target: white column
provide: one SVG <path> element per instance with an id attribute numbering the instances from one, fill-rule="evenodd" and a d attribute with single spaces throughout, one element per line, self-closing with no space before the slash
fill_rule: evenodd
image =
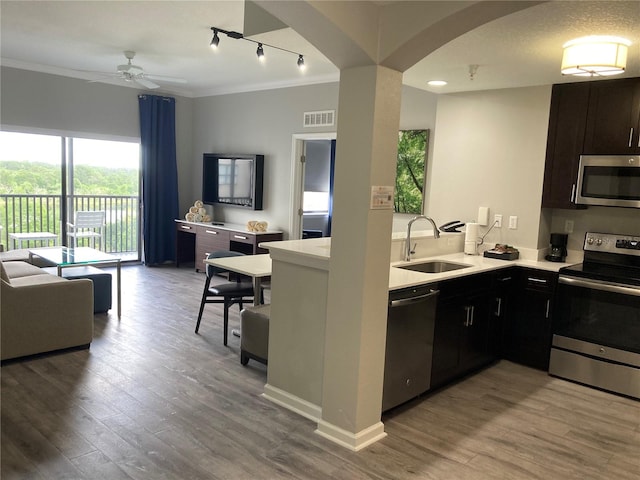
<path id="1" fill-rule="evenodd" d="M 316 432 L 355 451 L 385 436 L 381 415 L 381 410 L 392 221 L 393 209 L 371 209 L 371 186 L 394 186 L 402 81 L 402 73 L 380 66 L 365 66 L 341 70 L 339 97 L 335 185 L 324 358 L 322 394 L 322 417 Z"/>

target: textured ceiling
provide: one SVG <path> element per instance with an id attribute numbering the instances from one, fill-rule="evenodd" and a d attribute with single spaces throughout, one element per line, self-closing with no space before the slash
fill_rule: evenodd
<path id="1" fill-rule="evenodd" d="M 115 73 L 117 65 L 126 63 L 123 50 L 136 50 L 134 63 L 143 67 L 146 73 L 186 79 L 185 85 L 161 81 L 162 91 L 193 97 L 339 80 L 339 71 L 319 51 L 293 30 L 286 29 L 260 35 L 262 41 L 304 54 L 308 68 L 302 75 L 296 67 L 297 56 L 266 48 L 267 61 L 263 64 L 256 60 L 256 44 L 222 36 L 218 52 L 212 52 L 208 45 L 211 38 L 211 25 L 242 32 L 244 5 L 243 1 L 21 1 L 1 0 L 0 51 L 3 65 L 113 83 L 124 82 L 95 72 Z M 634 43 L 630 49 L 627 76 L 640 76 L 640 2 L 610 1 L 554 1 L 538 5 L 489 23 L 450 42 L 433 53 L 404 73 L 404 84 L 435 92 L 449 92 L 517 87 L 575 81 L 571 77 L 563 78 L 559 72 L 563 43 L 570 39 L 590 34 L 622 35 Z M 429 79 L 443 79 L 450 83 L 439 89 L 425 85 Z M 475 79 L 470 81 L 468 71 L 470 64 L 479 65 Z M 375 2 L 388 8 L 393 2 Z"/>

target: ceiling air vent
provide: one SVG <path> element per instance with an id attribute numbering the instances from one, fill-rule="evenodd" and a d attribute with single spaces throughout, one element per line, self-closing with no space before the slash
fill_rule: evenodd
<path id="1" fill-rule="evenodd" d="M 316 127 L 333 126 L 335 123 L 335 110 L 328 110 L 324 111 L 305 112 L 304 114 L 303 127 Z"/>

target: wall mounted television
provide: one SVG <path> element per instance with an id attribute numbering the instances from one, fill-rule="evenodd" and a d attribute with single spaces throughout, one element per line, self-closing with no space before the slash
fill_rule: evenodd
<path id="1" fill-rule="evenodd" d="M 217 205 L 235 206 L 255 210 L 262 210 L 263 193 L 264 155 L 227 154 L 205 153 L 203 157 L 203 178 L 202 199 L 204 204 Z"/>

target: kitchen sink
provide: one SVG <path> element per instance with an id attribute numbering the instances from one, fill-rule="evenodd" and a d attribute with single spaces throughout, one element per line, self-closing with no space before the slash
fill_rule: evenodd
<path id="1" fill-rule="evenodd" d="M 434 260 L 425 262 L 408 264 L 404 265 L 398 265 L 398 268 L 408 269 L 425 273 L 439 273 L 462 269 L 470 267 L 470 265 L 461 264 L 447 261 Z"/>

